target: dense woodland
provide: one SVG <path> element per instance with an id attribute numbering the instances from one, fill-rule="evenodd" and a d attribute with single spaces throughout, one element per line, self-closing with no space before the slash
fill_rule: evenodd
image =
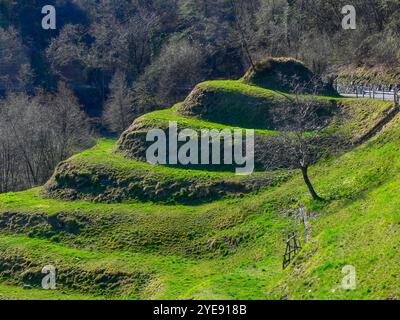
<path id="1" fill-rule="evenodd" d="M 357 30 L 345 30 L 341 27 L 342 19 L 341 8 L 350 2 L 346 0 L 95 0 L 61 0 L 57 1 L 29 0 L 0 0 L 0 192 L 23 189 L 46 182 L 56 164 L 80 149 L 88 147 L 92 143 L 94 135 L 112 133 L 119 134 L 129 126 L 135 117 L 152 110 L 168 107 L 183 99 L 196 84 L 206 79 L 237 79 L 257 62 L 268 56 L 292 56 L 304 61 L 315 73 L 323 77 L 332 76 L 337 67 L 386 65 L 393 69 L 399 67 L 400 51 L 400 4 L 398 0 L 351 0 L 357 11 Z M 53 4 L 57 10 L 57 30 L 44 30 L 41 26 L 42 16 L 41 9 L 45 4 Z"/>

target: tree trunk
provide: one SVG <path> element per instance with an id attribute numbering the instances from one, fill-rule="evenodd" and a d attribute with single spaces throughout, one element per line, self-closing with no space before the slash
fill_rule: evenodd
<path id="1" fill-rule="evenodd" d="M 310 193 L 314 200 L 323 200 L 317 193 L 314 188 L 309 178 L 308 173 L 308 167 L 301 167 L 301 169 L 303 176 L 305 182 L 308 188 Z"/>
<path id="2" fill-rule="evenodd" d="M 239 20 L 239 15 L 237 12 L 237 8 L 234 1 L 232 0 L 230 2 L 232 10 L 232 12 L 234 16 L 235 23 L 237 30 L 240 34 L 241 42 L 242 47 L 245 52 L 246 56 L 249 61 L 252 70 L 254 71 L 256 70 L 255 66 L 254 61 L 250 52 L 249 46 L 246 37 L 244 28 L 241 24 Z"/>

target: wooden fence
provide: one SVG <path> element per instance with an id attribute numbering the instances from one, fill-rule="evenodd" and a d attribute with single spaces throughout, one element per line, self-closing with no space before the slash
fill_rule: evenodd
<path id="1" fill-rule="evenodd" d="M 286 248 L 285 253 L 283 259 L 283 269 L 286 269 L 290 264 L 294 258 L 295 258 L 302 248 L 298 240 L 296 233 L 292 233 L 288 235 L 288 239 L 286 242 Z"/>

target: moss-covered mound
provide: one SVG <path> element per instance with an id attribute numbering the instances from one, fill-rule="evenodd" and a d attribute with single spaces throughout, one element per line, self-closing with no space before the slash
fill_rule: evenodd
<path id="1" fill-rule="evenodd" d="M 296 86 L 300 85 L 307 91 L 313 92 L 316 86 L 320 93 L 329 94 L 336 94 L 332 86 L 324 84 L 316 79 L 312 71 L 304 65 L 301 61 L 291 58 L 269 58 L 256 64 L 255 69 L 251 68 L 242 79 L 245 83 L 254 85 L 265 88 L 282 91 L 289 91 L 293 90 L 293 82 L 295 82 Z"/>
<path id="2" fill-rule="evenodd" d="M 274 123 L 273 114 L 282 106 L 288 103 L 288 97 L 277 92 L 245 84 L 238 81 L 210 81 L 199 84 L 179 107 L 178 112 L 182 115 L 192 117 L 197 117 L 209 121 L 247 128 L 270 129 L 274 129 Z"/>
<path id="3" fill-rule="evenodd" d="M 142 162 L 146 162 L 146 151 L 155 142 L 147 141 L 146 137 L 149 130 L 156 129 L 161 129 L 165 133 L 167 144 L 168 145 L 170 139 L 169 134 L 169 122 L 161 117 L 176 112 L 172 109 L 167 110 L 157 111 L 149 114 L 136 120 L 130 128 L 122 134 L 116 145 L 116 151 L 127 158 Z M 254 160 L 255 170 L 259 172 L 261 171 L 279 169 L 291 169 L 290 164 L 287 163 L 283 153 L 281 158 L 277 156 L 284 147 L 282 144 L 282 139 L 279 139 L 277 131 L 263 130 L 256 130 L 254 138 Z M 243 165 L 236 164 L 234 160 L 232 164 L 226 165 L 224 148 L 226 143 L 221 133 L 220 146 L 220 164 L 211 164 L 207 165 L 201 164 L 202 153 L 204 149 L 200 149 L 201 143 L 201 127 L 197 126 L 196 121 L 191 121 L 192 124 L 187 123 L 188 118 L 176 118 L 177 129 L 178 133 L 185 129 L 189 128 L 195 130 L 197 134 L 197 143 L 199 147 L 198 165 L 174 165 L 173 167 L 184 169 L 192 169 L 206 171 L 229 172 L 234 173 L 237 168 L 243 167 Z M 229 130 L 232 134 L 233 130 L 241 130 L 245 139 L 246 134 L 245 129 L 241 128 L 226 126 L 222 126 L 218 124 L 207 123 L 202 129 Z M 213 150 L 211 138 L 208 147 L 208 153 L 210 156 L 210 163 Z M 320 143 L 326 145 L 331 140 L 330 135 L 327 135 L 325 140 Z M 245 149 L 246 143 L 242 139 L 243 155 L 246 151 Z M 179 149 L 185 142 L 178 142 Z M 167 148 L 166 153 L 166 158 L 168 159 L 169 153 Z"/>
<path id="4" fill-rule="evenodd" d="M 124 132 L 115 146 L 113 141 L 102 141 L 93 149 L 82 153 L 60 164 L 44 190 L 45 195 L 53 198 L 70 200 L 83 199 L 97 202 L 152 201 L 168 203 L 191 203 L 216 200 L 224 197 L 237 196 L 256 191 L 280 183 L 287 175 L 263 172 L 267 170 L 292 169 L 293 164 L 285 157 L 282 139 L 277 138 L 282 125 L 286 120 L 290 123 L 295 104 L 293 95 L 248 84 L 241 81 L 220 81 L 204 82 L 198 85 L 185 101 L 169 109 L 149 113 L 136 120 L 129 129 Z M 342 150 L 355 144 L 377 124 L 384 116 L 389 104 L 377 102 L 371 107 L 367 100 L 351 100 L 334 97 L 318 96 L 313 102 L 317 111 L 321 113 L 323 119 L 330 119 L 329 125 L 325 127 L 324 134 L 317 137 L 322 147 L 337 150 L 339 143 Z M 197 137 L 198 160 L 189 165 L 166 165 L 152 165 L 148 163 L 146 152 L 154 142 L 146 140 L 150 130 L 155 129 L 165 135 L 167 147 L 170 139 L 169 132 L 171 123 L 176 124 L 178 133 L 185 129 L 191 129 L 191 138 Z M 242 138 L 246 137 L 246 129 L 255 129 L 254 162 L 255 173 L 247 177 L 236 176 L 236 169 L 246 167 L 235 162 L 225 161 L 227 154 L 226 146 L 232 147 L 231 142 L 233 130 L 242 130 Z M 200 143 L 201 131 L 205 129 L 219 131 L 219 163 L 218 165 L 204 164 L 203 157 L 204 144 Z M 273 61 L 293 66 L 287 70 L 287 75 L 291 75 L 291 70 L 301 69 L 301 64 L 290 60 L 278 60 Z M 209 137 L 208 146 L 209 161 L 214 156 L 215 140 Z M 316 138 L 313 132 L 314 128 L 310 128 L 310 139 Z M 178 149 L 188 141 L 181 141 L 177 143 Z M 229 131 L 228 139 L 223 135 L 222 130 Z M 168 146 L 165 150 L 166 155 L 165 159 L 169 159 Z M 247 153 L 244 141 L 242 155 Z M 345 137 L 339 141 L 336 137 L 340 135 Z M 283 113 L 289 119 L 282 119 Z M 316 154 L 314 162 L 320 158 Z M 245 168 L 253 169 L 251 164 Z"/>
<path id="5" fill-rule="evenodd" d="M 133 271 L 128 273 L 117 270 L 109 270 L 100 267 L 88 269 L 83 267 L 57 261 L 56 277 L 56 287 L 58 291 L 64 290 L 78 292 L 82 294 L 94 294 L 109 298 L 116 297 L 126 294 L 133 296 L 138 296 L 142 290 L 151 280 L 151 275 L 143 271 L 137 272 Z M 40 260 L 33 260 L 19 251 L 18 254 L 14 251 L 7 248 L 1 248 L 5 249 L 0 255 L 0 278 L 8 278 L 10 283 L 17 284 L 28 284 L 32 288 L 42 288 L 41 284 L 43 277 L 42 269 L 44 265 L 48 265 L 49 261 L 45 258 Z"/>
<path id="6" fill-rule="evenodd" d="M 252 85 L 245 84 L 240 81 L 209 81 L 200 84 L 193 90 L 183 103 L 179 104 L 177 111 L 181 115 L 219 123 L 232 126 L 255 129 L 280 130 L 283 120 L 290 123 L 291 118 L 283 119 L 283 115 L 289 115 L 290 113 L 283 110 L 287 109 L 293 109 L 295 104 L 295 96 Z M 337 104 L 335 99 L 320 98 L 314 102 L 316 108 L 319 112 L 333 116 L 337 109 Z"/>
<path id="7" fill-rule="evenodd" d="M 179 114 L 183 107 L 181 103 L 172 108 L 160 111 L 156 111 L 145 115 L 135 120 L 131 127 L 122 134 L 116 146 L 116 152 L 117 152 L 128 158 L 141 161 L 146 161 L 146 151 L 153 142 L 146 141 L 146 137 L 149 130 L 156 129 L 160 129 L 164 131 L 168 140 L 168 126 L 170 121 L 176 122 L 179 130 L 190 128 L 193 129 L 199 133 L 201 129 L 232 130 L 239 129 L 244 130 L 244 128 L 226 125 L 219 123 L 206 121 L 195 117 L 183 116 Z M 322 111 L 327 110 L 335 110 L 335 113 L 329 126 L 325 129 L 327 140 L 329 140 L 329 136 L 341 136 L 346 139 L 348 145 L 354 144 L 374 127 L 386 115 L 387 111 L 391 106 L 389 102 L 384 102 L 376 101 L 373 106 L 365 99 L 354 100 L 350 99 L 334 99 L 328 98 L 325 101 L 330 108 L 321 108 Z M 274 161 L 269 160 L 267 155 L 275 153 L 273 151 L 282 149 L 279 144 L 280 140 L 276 138 L 279 133 L 277 130 L 256 129 L 255 132 L 255 164 L 256 170 L 262 170 L 280 168 L 285 168 L 285 164 L 276 156 Z M 233 167 L 221 166 L 196 166 L 196 169 L 227 171 L 233 172 Z"/>
<path id="8" fill-rule="evenodd" d="M 169 142 L 169 126 L 170 122 L 176 123 L 178 133 L 185 129 L 193 129 L 197 134 L 199 147 L 201 144 L 201 130 L 217 130 L 221 132 L 228 129 L 232 134 L 234 130 L 241 130 L 244 139 L 246 135 L 246 129 L 238 127 L 223 125 L 219 123 L 209 122 L 181 116 L 178 113 L 179 105 L 171 109 L 153 112 L 137 119 L 128 130 L 123 133 L 117 143 L 116 147 L 116 151 L 125 157 L 139 161 L 146 162 L 146 151 L 155 142 L 147 141 L 146 137 L 149 131 L 153 129 L 160 129 L 164 131 L 167 139 L 167 145 Z M 272 152 L 274 146 L 274 138 L 278 132 L 270 130 L 255 130 L 255 164 L 256 170 L 265 170 L 265 146 L 268 145 Z M 220 146 L 220 165 L 206 165 L 180 166 L 184 169 L 191 169 L 215 171 L 234 172 L 238 166 L 232 165 L 222 165 L 225 163 L 224 152 L 225 141 L 221 133 Z M 209 147 L 208 151 L 211 158 L 212 150 L 212 139 L 210 139 Z M 185 142 L 178 142 L 178 147 L 182 146 Z M 199 164 L 202 154 L 200 148 L 199 157 Z M 170 156 L 167 148 L 166 152 L 167 158 Z M 281 167 L 276 159 L 277 167 Z M 245 141 L 243 141 L 243 148 L 245 148 Z"/>
<path id="9" fill-rule="evenodd" d="M 191 203 L 215 200 L 229 196 L 238 196 L 258 190 L 263 187 L 275 185 L 287 178 L 288 174 L 273 173 L 257 174 L 247 177 L 240 177 L 231 172 L 211 172 L 199 170 L 193 170 L 163 166 L 156 166 L 143 162 L 123 158 L 122 156 L 112 152 L 114 141 L 110 140 L 101 140 L 95 148 L 80 154 L 60 164 L 57 168 L 53 176 L 46 185 L 43 192 L 47 196 L 58 199 L 77 200 L 85 200 L 110 203 L 136 200 L 141 201 L 152 201 L 168 203 Z"/>
<path id="10" fill-rule="evenodd" d="M 280 159 L 274 155 L 283 149 L 275 131 L 255 130 L 255 173 L 247 177 L 235 176 L 235 169 L 239 166 L 231 165 L 208 165 L 176 166 L 152 165 L 146 162 L 146 151 L 150 143 L 145 140 L 149 130 L 156 128 L 168 132 L 169 121 L 175 121 L 180 129 L 192 128 L 196 131 L 202 129 L 238 129 L 238 128 L 182 116 L 177 111 L 179 106 L 171 109 L 153 112 L 138 119 L 121 137 L 117 144 L 112 140 L 100 140 L 95 148 L 77 155 L 59 165 L 54 175 L 44 189 L 44 194 L 52 198 L 72 200 L 80 199 L 98 202 L 151 201 L 170 203 L 190 203 L 210 201 L 226 197 L 235 197 L 279 184 L 289 176 L 280 172 L 265 173 L 264 170 L 291 169 L 290 164 L 285 162 L 285 158 Z M 339 141 L 334 138 L 338 136 L 347 137 L 341 146 L 350 148 L 367 135 L 380 122 L 386 117 L 392 105 L 388 102 L 375 101 L 373 105 L 367 100 L 338 99 L 338 111 L 322 137 L 321 145 L 334 144 L 335 150 Z"/>

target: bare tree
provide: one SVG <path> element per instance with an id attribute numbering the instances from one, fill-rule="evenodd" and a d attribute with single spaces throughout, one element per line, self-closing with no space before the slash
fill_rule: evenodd
<path id="1" fill-rule="evenodd" d="M 241 0 L 237 1 L 231 0 L 229 2 L 234 20 L 234 27 L 237 36 L 242 47 L 249 64 L 254 71 L 255 69 L 255 63 L 251 51 L 251 41 L 255 32 L 253 22 L 255 18 L 253 14 L 254 12 L 255 5 L 253 0 Z"/>
<path id="2" fill-rule="evenodd" d="M 110 87 L 111 92 L 109 97 L 106 103 L 103 115 L 103 120 L 106 125 L 111 132 L 121 133 L 128 128 L 134 119 L 134 108 L 133 104 L 132 93 L 128 87 L 127 84 L 125 75 L 120 71 L 117 71 L 114 76 L 111 82 Z"/>
<path id="3" fill-rule="evenodd" d="M 28 50 L 22 43 L 20 36 L 17 31 L 13 28 L 4 29 L 0 26 L 0 94 L 5 91 L 19 91 L 23 88 L 25 83 L 18 77 L 31 66 L 30 65 Z"/>
<path id="4" fill-rule="evenodd" d="M 139 98 L 147 104 L 150 96 L 153 101 L 149 103 L 161 107 L 168 107 L 182 100 L 193 88 L 198 83 L 207 79 L 207 69 L 203 47 L 184 39 L 180 40 L 170 41 L 163 49 L 160 54 L 146 70 L 145 74 L 139 78 L 134 87 L 135 92 Z"/>
<path id="5" fill-rule="evenodd" d="M 56 161 L 57 163 L 61 161 L 77 150 L 87 147 L 91 143 L 92 139 L 88 122 L 86 115 L 82 110 L 82 106 L 80 105 L 78 100 L 70 88 L 63 82 L 59 82 L 57 93 L 49 96 L 46 101 L 41 100 L 41 104 L 48 114 L 47 121 L 54 140 L 54 148 L 56 151 Z M 43 123 L 46 123 L 46 119 L 43 119 Z"/>
<path id="6" fill-rule="evenodd" d="M 52 39 L 49 46 L 46 50 L 46 56 L 54 72 L 61 75 L 64 68 L 72 66 L 75 62 L 84 67 L 87 65 L 88 55 L 87 57 L 88 48 L 84 41 L 85 32 L 86 32 L 84 27 L 80 25 L 76 25 L 66 24 L 63 28 L 57 38 Z"/>
<path id="7" fill-rule="evenodd" d="M 274 124 L 280 133 L 275 139 L 274 151 L 269 158 L 273 163 L 280 162 L 282 166 L 301 170 L 304 181 L 313 199 L 318 200 L 323 200 L 316 191 L 309 176 L 309 167 L 324 156 L 337 151 L 343 139 L 339 136 L 329 136 L 322 133 L 332 119 L 336 111 L 336 104 L 333 102 L 319 100 L 316 96 L 317 89 L 317 85 L 313 85 L 314 90 L 312 95 L 303 95 L 310 89 L 310 84 L 292 84 L 293 92 L 288 97 L 287 103 L 281 107 L 279 111 L 275 112 L 274 120 Z M 295 79 L 292 83 L 298 83 Z"/>
<path id="8" fill-rule="evenodd" d="M 159 17 L 153 12 L 149 12 L 145 10 L 140 10 L 132 17 L 131 17 L 123 27 L 122 39 L 125 44 L 125 50 L 124 55 L 127 66 L 125 70 L 133 72 L 137 76 L 143 73 L 146 66 L 150 64 L 150 60 L 153 53 L 152 48 L 151 38 L 156 29 L 159 27 Z"/>
<path id="9" fill-rule="evenodd" d="M 89 147 L 92 141 L 86 116 L 81 110 L 76 98 L 66 86 L 61 83 L 57 93 L 47 93 L 41 92 L 35 97 L 31 97 L 23 93 L 17 93 L 9 94 L 6 99 L 0 101 L 0 192 L 14 191 L 42 184 L 48 179 L 57 164 L 77 151 Z"/>

